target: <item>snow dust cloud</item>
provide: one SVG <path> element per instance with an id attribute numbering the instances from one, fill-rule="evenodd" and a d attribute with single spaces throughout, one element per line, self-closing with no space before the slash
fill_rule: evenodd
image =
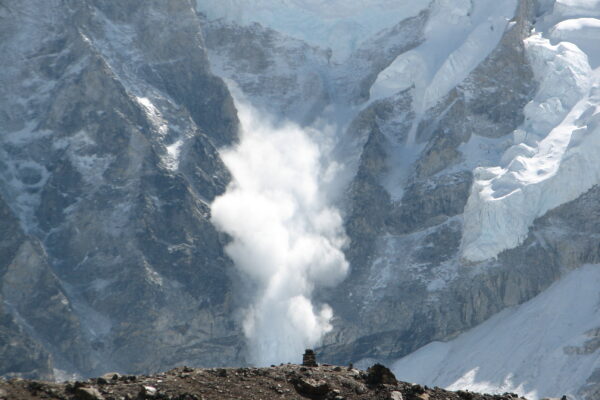
<path id="1" fill-rule="evenodd" d="M 342 220 L 338 210 L 329 204 L 323 190 L 331 176 L 323 160 L 323 147 L 314 140 L 321 133 L 289 123 L 275 124 L 250 106 L 237 101 L 236 105 L 241 124 L 240 141 L 236 146 L 221 152 L 222 158 L 232 175 L 232 181 L 224 194 L 212 203 L 212 221 L 218 229 L 230 235 L 233 239 L 226 247 L 226 252 L 233 260 L 243 279 L 248 280 L 253 288 L 252 300 L 244 311 L 243 329 L 248 342 L 250 361 L 257 365 L 266 365 L 283 362 L 297 362 L 305 348 L 318 345 L 323 335 L 331 330 L 332 309 L 326 304 L 317 305 L 310 300 L 315 287 L 334 286 L 345 277 L 348 267 L 342 249 L 346 241 Z"/>

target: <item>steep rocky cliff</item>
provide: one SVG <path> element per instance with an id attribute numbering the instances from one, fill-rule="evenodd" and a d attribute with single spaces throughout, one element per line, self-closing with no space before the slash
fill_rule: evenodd
<path id="1" fill-rule="evenodd" d="M 145 371 L 197 359 L 208 365 L 239 362 L 239 334 L 232 322 L 232 294 L 228 273 L 231 263 L 222 255 L 222 240 L 209 221 L 209 201 L 224 190 L 229 178 L 215 148 L 236 141 L 237 119 L 230 94 L 221 80 L 210 73 L 198 20 L 190 2 L 34 1 L 3 1 L 0 10 L 2 86 L 8 95 L 1 98 L 0 172 L 3 317 L 2 372 L 50 377 L 52 367 L 68 373 L 97 373 L 111 369 Z"/>

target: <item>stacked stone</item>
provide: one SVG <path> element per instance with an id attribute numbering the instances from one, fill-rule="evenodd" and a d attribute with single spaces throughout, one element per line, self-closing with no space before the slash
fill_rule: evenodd
<path id="1" fill-rule="evenodd" d="M 304 354 L 303 357 L 303 361 L 302 365 L 304 366 L 311 367 L 317 367 L 318 365 L 316 361 L 316 357 L 314 351 L 311 349 L 306 349 Z"/>

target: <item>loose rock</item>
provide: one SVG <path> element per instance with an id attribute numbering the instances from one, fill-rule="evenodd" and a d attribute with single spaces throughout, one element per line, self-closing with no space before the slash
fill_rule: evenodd
<path id="1" fill-rule="evenodd" d="M 383 384 L 388 384 L 392 385 L 397 383 L 395 375 L 386 367 L 381 364 L 376 364 L 367 369 L 367 383 L 372 385 Z"/>
<path id="2" fill-rule="evenodd" d="M 98 389 L 91 387 L 79 387 L 75 389 L 75 394 L 77 399 L 80 400 L 104 400 L 104 396 L 100 393 Z"/>

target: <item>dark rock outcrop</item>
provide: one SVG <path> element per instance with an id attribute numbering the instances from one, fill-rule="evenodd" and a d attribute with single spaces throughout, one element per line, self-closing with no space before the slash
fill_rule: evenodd
<path id="1" fill-rule="evenodd" d="M 386 384 L 393 385 L 397 383 L 396 377 L 388 368 L 381 364 L 375 364 L 367 369 L 366 383 L 372 385 Z"/>
<path id="2" fill-rule="evenodd" d="M 0 253 L 3 333 L 11 345 L 0 347 L 1 372 L 49 378 L 52 366 L 67 373 L 98 374 L 111 370 L 146 372 L 184 362 L 207 365 L 242 363 L 240 332 L 233 322 L 229 270 L 232 265 L 222 251 L 222 239 L 210 222 L 209 202 L 223 192 L 230 178 L 215 149 L 236 142 L 238 123 L 233 101 L 224 82 L 211 73 L 197 16 L 191 1 L 114 2 L 101 0 L 40 2 L 3 0 L 0 15 L 1 83 L 6 94 L 0 101 Z"/>

